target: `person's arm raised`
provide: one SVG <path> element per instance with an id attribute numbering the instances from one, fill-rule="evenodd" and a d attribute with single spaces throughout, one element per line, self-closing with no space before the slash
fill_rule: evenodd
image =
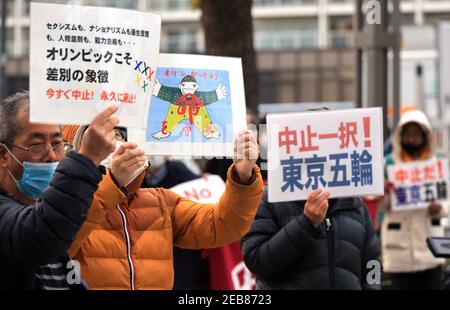
<path id="1" fill-rule="evenodd" d="M 118 110 L 118 106 L 109 106 L 98 115 L 94 119 L 90 124 L 83 137 L 79 153 L 92 161 L 97 166 L 115 150 L 116 142 L 114 127 L 118 126 L 119 120 L 113 116 Z"/>

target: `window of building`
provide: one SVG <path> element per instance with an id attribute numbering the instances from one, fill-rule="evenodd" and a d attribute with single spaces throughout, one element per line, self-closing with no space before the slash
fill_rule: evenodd
<path id="1" fill-rule="evenodd" d="M 13 16 L 14 14 L 14 1 L 12 0 L 5 0 L 7 1 L 6 6 L 6 16 L 9 17 Z"/>
<path id="2" fill-rule="evenodd" d="M 81 2 L 84 5 L 100 6 L 105 7 L 113 7 L 127 9 L 136 9 L 137 7 L 137 0 L 85 0 Z"/>
<path id="3" fill-rule="evenodd" d="M 161 11 L 165 11 L 184 10 L 191 10 L 192 8 L 192 0 L 147 0 L 147 6 L 150 10 Z"/>
<path id="4" fill-rule="evenodd" d="M 14 42 L 14 33 L 12 28 L 10 28 L 6 30 L 6 41 L 5 39 L 6 47 L 6 54 L 9 56 L 13 54 Z"/>
<path id="5" fill-rule="evenodd" d="M 22 37 L 23 39 L 21 47 L 21 52 L 20 50 L 21 55 L 28 55 L 29 53 L 30 42 L 29 38 L 30 34 L 29 32 L 29 28 L 23 28 L 22 31 Z"/>
<path id="6" fill-rule="evenodd" d="M 289 49 L 312 48 L 316 48 L 318 45 L 317 34 L 317 30 L 313 29 L 261 29 L 255 31 L 254 40 L 254 45 L 257 50 L 274 50 Z"/>
<path id="7" fill-rule="evenodd" d="M 135 9 L 136 7 L 137 1 L 135 0 L 104 0 L 104 6 L 109 7 L 114 7 L 128 9 Z"/>
<path id="8" fill-rule="evenodd" d="M 182 30 L 172 30 L 167 32 L 163 32 L 161 38 L 161 52 L 167 52 L 190 53 L 199 53 L 198 34 L 195 29 L 184 29 Z"/>
<path id="9" fill-rule="evenodd" d="M 254 5 L 257 6 L 271 6 L 290 5 L 295 5 L 310 4 L 308 5 L 314 4 L 318 4 L 318 0 L 254 0 Z"/>

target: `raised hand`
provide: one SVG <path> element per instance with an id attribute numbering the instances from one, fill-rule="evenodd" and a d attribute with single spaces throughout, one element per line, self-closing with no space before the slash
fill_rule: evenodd
<path id="1" fill-rule="evenodd" d="M 240 180 L 239 181 L 243 183 L 247 183 L 251 180 L 253 168 L 259 155 L 259 146 L 256 140 L 256 138 L 253 132 L 249 130 L 243 130 L 238 136 L 235 141 L 235 147 L 234 149 L 235 155 L 233 159 L 235 166 L 235 168 Z"/>
<path id="2" fill-rule="evenodd" d="M 119 120 L 113 116 L 118 110 L 118 106 L 109 106 L 96 116 L 87 129 L 83 136 L 79 153 L 91 160 L 97 166 L 115 150 L 116 142 L 114 127 L 118 126 Z"/>
<path id="3" fill-rule="evenodd" d="M 313 226 L 317 228 L 323 221 L 325 219 L 327 211 L 329 206 L 328 201 L 330 194 L 327 192 L 323 192 L 320 188 L 310 193 L 306 202 L 304 210 L 304 215 L 306 216 Z"/>
<path id="4" fill-rule="evenodd" d="M 137 144 L 132 142 L 128 142 L 123 144 L 117 149 L 113 155 L 111 170 L 112 173 L 116 179 L 120 186 L 125 186 L 129 184 L 136 176 L 136 172 L 143 167 L 144 167 L 147 161 L 144 151 L 138 148 Z"/>

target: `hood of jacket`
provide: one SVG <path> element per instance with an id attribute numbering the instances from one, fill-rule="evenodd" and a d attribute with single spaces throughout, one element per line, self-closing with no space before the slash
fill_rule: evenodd
<path id="1" fill-rule="evenodd" d="M 393 148 L 392 153 L 393 158 L 394 162 L 402 162 L 401 151 L 402 151 L 401 142 L 401 134 L 403 127 L 407 124 L 411 123 L 415 123 L 419 125 L 423 129 L 426 134 L 427 144 L 429 147 L 429 158 L 435 155 L 437 151 L 437 146 L 433 138 L 432 129 L 431 125 L 426 115 L 422 111 L 416 110 L 412 110 L 404 113 L 399 122 L 393 134 L 392 141 Z"/>

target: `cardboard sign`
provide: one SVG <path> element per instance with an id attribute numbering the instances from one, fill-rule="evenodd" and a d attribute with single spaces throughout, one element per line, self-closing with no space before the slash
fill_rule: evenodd
<path id="1" fill-rule="evenodd" d="M 102 110 L 110 105 L 119 105 L 118 115 L 121 126 L 141 128 L 145 128 L 149 103 L 154 82 L 159 50 L 161 19 L 159 15 L 113 8 L 33 3 L 31 5 L 30 49 L 30 121 L 34 123 L 69 124 L 88 124 Z"/>
<path id="2" fill-rule="evenodd" d="M 328 191 L 332 197 L 375 195 L 382 195 L 384 179 L 383 172 L 383 161 L 382 112 L 381 108 L 369 108 L 337 111 L 322 111 L 286 114 L 271 114 L 267 115 L 268 147 L 268 185 L 270 202 L 301 200 L 307 199 L 309 193 L 318 188 Z"/>
<path id="3" fill-rule="evenodd" d="M 448 200 L 449 186 L 449 173 L 448 158 L 439 159 L 434 158 L 427 161 L 417 161 L 408 163 L 392 165 L 388 167 L 388 178 L 394 187 L 390 190 L 391 200 L 391 211 L 399 211 L 415 209 L 426 208 L 433 202 L 444 202 Z"/>

